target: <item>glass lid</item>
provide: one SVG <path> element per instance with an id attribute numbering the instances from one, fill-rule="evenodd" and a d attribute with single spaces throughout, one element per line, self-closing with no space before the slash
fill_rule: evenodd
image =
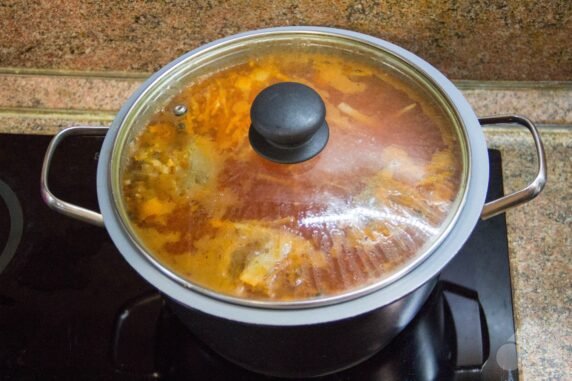
<path id="1" fill-rule="evenodd" d="M 467 166 L 466 141 L 461 124 L 447 98 L 420 70 L 393 53 L 366 42 L 335 34 L 282 32 L 260 34 L 227 41 L 190 55 L 154 81 L 136 102 L 124 120 L 112 156 L 112 186 L 119 215 L 128 233 L 145 256 L 176 280 L 195 290 L 236 303 L 283 307 L 331 303 L 376 290 L 408 272 L 434 251 L 456 218 L 466 189 Z"/>

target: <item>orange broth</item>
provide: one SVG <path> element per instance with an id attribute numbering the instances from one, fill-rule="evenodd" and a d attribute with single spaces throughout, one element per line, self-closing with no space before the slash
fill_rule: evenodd
<path id="1" fill-rule="evenodd" d="M 362 287 L 385 278 L 412 260 L 436 238 L 457 197 L 461 175 L 460 148 L 449 118 L 440 107 L 427 101 L 423 93 L 388 71 L 364 63 L 322 54 L 303 53 L 294 55 L 278 54 L 254 60 L 196 79 L 171 100 L 161 112 L 157 113 L 131 144 L 128 161 L 122 174 L 123 196 L 132 227 L 147 250 L 168 268 L 189 281 L 220 293 L 242 298 L 269 300 L 301 300 L 333 295 Z M 258 93 L 270 85 L 284 80 L 307 84 L 320 94 L 326 105 L 326 119 L 330 128 L 330 140 L 322 153 L 307 162 L 288 165 L 273 163 L 257 155 L 249 145 L 250 106 Z M 188 112 L 179 118 L 171 110 L 179 103 L 187 106 Z"/>

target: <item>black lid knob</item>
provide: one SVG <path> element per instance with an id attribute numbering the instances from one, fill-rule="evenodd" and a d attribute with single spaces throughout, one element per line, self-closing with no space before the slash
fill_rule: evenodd
<path id="1" fill-rule="evenodd" d="M 252 124 L 249 133 L 250 142 L 254 150 L 265 158 L 280 163 L 298 163 L 309 159 L 317 155 L 325 146 L 329 137 L 329 131 L 325 118 L 326 111 L 324 103 L 318 93 L 311 88 L 300 83 L 290 82 L 282 82 L 270 86 L 259 93 L 252 104 L 251 111 Z"/>

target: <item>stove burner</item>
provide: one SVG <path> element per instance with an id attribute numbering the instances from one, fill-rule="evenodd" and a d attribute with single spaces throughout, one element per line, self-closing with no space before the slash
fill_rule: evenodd
<path id="1" fill-rule="evenodd" d="M 10 186 L 0 179 L 0 197 L 4 202 L 8 212 L 9 219 L 8 224 L 9 228 L 1 225 L 7 223 L 3 220 L 1 220 L 0 230 L 4 231 L 8 231 L 8 236 L 2 252 L 0 252 L 0 275 L 10 262 L 16 252 L 22 237 L 23 229 L 23 212 L 18 197 L 10 187 Z"/>

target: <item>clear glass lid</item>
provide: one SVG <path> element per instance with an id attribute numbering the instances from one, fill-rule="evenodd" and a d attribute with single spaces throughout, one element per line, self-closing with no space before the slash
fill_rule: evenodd
<path id="1" fill-rule="evenodd" d="M 154 83 L 126 120 L 114 151 L 112 167 L 117 169 L 115 182 L 118 211 L 131 235 L 144 252 L 179 281 L 195 289 L 236 302 L 281 305 L 323 303 L 356 296 L 382 287 L 411 269 L 435 249 L 456 217 L 466 185 L 466 143 L 461 125 L 446 97 L 416 68 L 391 52 L 350 38 L 318 33 L 275 33 L 227 42 L 190 57 Z M 322 146 L 298 161 L 274 160 L 264 147 L 286 153 L 306 148 L 319 139 Z M 311 95 L 266 92 L 266 99 L 261 95 L 271 84 L 298 83 L 311 89 Z M 308 129 L 293 140 L 283 134 L 294 123 L 306 123 Z M 326 123 L 315 114 L 323 103 Z M 260 111 L 252 111 L 255 98 L 260 105 Z M 253 121 L 262 126 L 253 131 Z"/>

